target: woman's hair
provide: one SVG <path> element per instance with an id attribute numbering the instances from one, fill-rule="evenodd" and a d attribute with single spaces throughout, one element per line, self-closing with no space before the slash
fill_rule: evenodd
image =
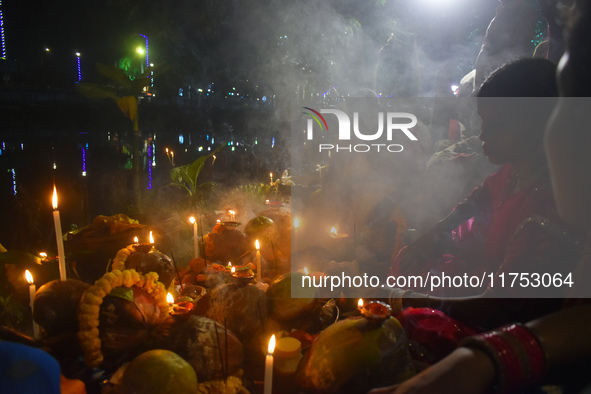
<path id="1" fill-rule="evenodd" d="M 492 73 L 484 82 L 478 92 L 477 97 L 558 97 L 558 88 L 556 78 L 556 66 L 548 60 L 536 58 L 525 58 L 505 64 Z"/>

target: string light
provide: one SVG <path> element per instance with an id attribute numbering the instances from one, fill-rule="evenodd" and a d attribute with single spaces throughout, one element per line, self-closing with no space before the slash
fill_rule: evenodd
<path id="1" fill-rule="evenodd" d="M 6 59 L 6 51 L 5 40 L 4 25 L 2 7 L 2 1 L 0 0 L 0 38 L 1 44 L 0 55 L 0 59 Z"/>
<path id="2" fill-rule="evenodd" d="M 80 83 L 81 79 L 81 61 L 80 56 L 81 56 L 80 52 L 76 52 L 77 62 L 78 76 L 78 80 Z"/>

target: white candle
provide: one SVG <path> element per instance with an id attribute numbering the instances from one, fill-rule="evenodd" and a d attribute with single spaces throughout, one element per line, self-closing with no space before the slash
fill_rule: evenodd
<path id="1" fill-rule="evenodd" d="M 57 192 L 54 184 L 53 196 L 52 201 L 53 209 L 54 227 L 55 225 L 56 238 L 59 260 L 59 265 L 60 279 L 64 282 L 67 278 L 65 260 L 64 246 L 63 241 L 63 236 L 61 226 L 61 222 L 58 207 Z"/>
<path id="2" fill-rule="evenodd" d="M 189 220 L 193 225 L 193 233 L 194 253 L 194 257 L 197 258 L 199 257 L 198 236 L 198 232 L 197 221 L 194 217 L 190 217 Z"/>
<path id="3" fill-rule="evenodd" d="M 261 282 L 262 280 L 262 272 L 261 259 L 260 244 L 258 240 L 255 241 L 256 253 L 257 275 L 257 282 Z"/>
<path id="4" fill-rule="evenodd" d="M 264 390 L 264 394 L 272 394 L 273 367 L 273 354 L 275 346 L 275 335 L 272 335 L 269 342 L 268 349 L 268 353 L 266 357 L 265 364 Z"/>
<path id="5" fill-rule="evenodd" d="M 29 284 L 30 302 L 31 312 L 33 316 L 34 299 L 36 291 L 36 286 L 33 279 L 31 273 L 27 270 L 26 269 L 25 274 L 26 279 Z M 37 323 L 33 320 L 33 337 L 37 339 L 39 335 L 39 327 Z"/>

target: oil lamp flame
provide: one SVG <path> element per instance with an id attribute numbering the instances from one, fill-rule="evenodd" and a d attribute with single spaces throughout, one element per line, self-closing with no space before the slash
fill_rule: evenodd
<path id="1" fill-rule="evenodd" d="M 149 242 L 152 244 L 154 244 L 154 240 L 153 236 L 152 231 L 150 231 L 149 236 Z"/>
<path id="2" fill-rule="evenodd" d="M 134 244 L 139 244 L 139 240 L 137 236 L 135 236 L 134 239 Z"/>
<path id="3" fill-rule="evenodd" d="M 229 267 L 233 267 L 231 262 L 229 262 L 228 265 Z"/>
<path id="4" fill-rule="evenodd" d="M 173 304 L 174 302 L 174 298 L 172 294 L 171 293 L 167 293 L 167 303 L 169 304 Z"/>
<path id="5" fill-rule="evenodd" d="M 309 275 L 309 272 L 307 268 L 305 267 L 304 266 L 304 271 L 305 275 Z"/>
<path id="6" fill-rule="evenodd" d="M 192 215 L 189 219 L 190 223 L 193 224 L 195 223 L 195 219 Z"/>
<path id="7" fill-rule="evenodd" d="M 34 283 L 33 277 L 29 270 L 26 270 L 25 272 L 25 276 L 27 283 L 31 284 Z"/>
<path id="8" fill-rule="evenodd" d="M 269 340 L 268 350 L 268 354 L 273 354 L 275 347 L 276 341 L 274 333 Z"/>
<path id="9" fill-rule="evenodd" d="M 53 210 L 57 210 L 58 208 L 58 202 L 56 186 L 54 184 L 53 193 L 52 202 Z"/>
<path id="10" fill-rule="evenodd" d="M 358 308 L 363 308 L 364 304 L 364 303 L 363 299 L 360 298 L 358 302 Z"/>
<path id="11" fill-rule="evenodd" d="M 47 253 L 43 252 L 41 252 L 40 251 L 39 256 L 43 258 L 47 258 Z"/>
<path id="12" fill-rule="evenodd" d="M 260 250 L 260 243 L 258 239 L 255 241 L 255 248 L 258 250 Z"/>
<path id="13" fill-rule="evenodd" d="M 333 226 L 330 231 L 330 234 L 335 237 L 338 235 L 337 230 L 334 226 Z"/>
<path id="14" fill-rule="evenodd" d="M 236 271 L 236 267 L 232 266 L 231 268 L 231 272 L 233 275 Z"/>

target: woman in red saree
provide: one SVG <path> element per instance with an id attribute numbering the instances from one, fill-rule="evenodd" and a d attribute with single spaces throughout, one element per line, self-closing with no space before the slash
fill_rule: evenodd
<path id="1" fill-rule="evenodd" d="M 427 278 L 446 276 L 482 278 L 481 287 L 442 286 L 432 289 L 428 285 L 405 291 L 395 289 L 392 295 L 404 309 L 399 317 L 415 350 L 414 355 L 424 361 L 433 362 L 448 354 L 462 338 L 480 331 L 515 321 L 526 321 L 560 309 L 567 287 L 533 285 L 521 286 L 521 274 L 530 281 L 533 274 L 567 277 L 580 257 L 580 237 L 569 230 L 557 213 L 543 148 L 543 131 L 555 101 L 541 98 L 557 96 L 554 65 L 542 59 L 524 59 L 507 65 L 495 72 L 483 85 L 478 96 L 478 112 L 483 121 L 480 137 L 484 153 L 492 163 L 503 165 L 498 172 L 490 176 L 447 216 L 416 242 L 401 250 L 393 262 L 389 274 L 393 277 L 418 275 Z M 537 97 L 523 100 L 520 96 Z M 518 275 L 517 286 L 512 280 Z M 500 282 L 504 274 L 504 287 Z"/>

